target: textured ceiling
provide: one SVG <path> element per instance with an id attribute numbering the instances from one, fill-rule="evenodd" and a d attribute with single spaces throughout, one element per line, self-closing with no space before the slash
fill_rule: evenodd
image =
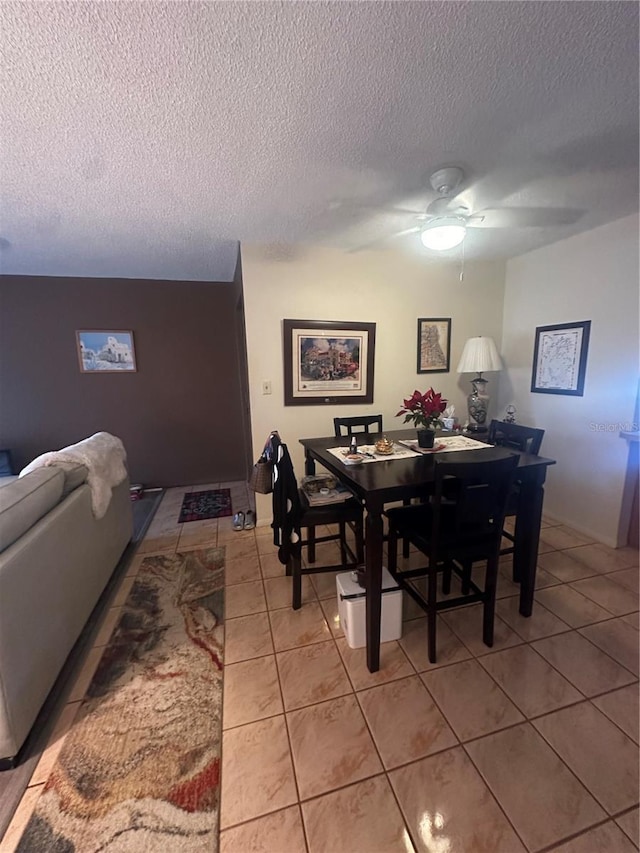
<path id="1" fill-rule="evenodd" d="M 0 2 L 1 266 L 4 273 L 229 280 L 234 272 L 238 241 L 269 244 L 264 256 L 293 258 L 298 244 L 313 243 L 350 249 L 391 246 L 432 259 L 414 234 L 389 240 L 390 235 L 417 224 L 415 217 L 388 208 L 424 209 L 434 197 L 428 174 L 441 164 L 462 164 L 467 175 L 461 198 L 471 209 L 525 207 L 549 209 L 571 210 L 572 225 L 472 229 L 465 242 L 466 258 L 510 257 L 631 213 L 638 208 L 638 4 L 634 2 L 288 2 L 140 2 L 20 3 Z"/>

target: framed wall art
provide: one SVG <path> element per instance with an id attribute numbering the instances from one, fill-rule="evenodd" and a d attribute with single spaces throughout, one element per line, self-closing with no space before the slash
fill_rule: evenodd
<path id="1" fill-rule="evenodd" d="M 284 406 L 373 403 L 375 337 L 376 323 L 337 321 L 295 320 L 284 319 L 283 323 L 284 347 Z"/>
<path id="2" fill-rule="evenodd" d="M 564 395 L 583 396 L 591 321 L 578 322 L 536 327 L 531 388 L 532 392 Z"/>
<path id="3" fill-rule="evenodd" d="M 418 318 L 417 347 L 417 373 L 440 373 L 449 372 L 450 366 L 451 318 Z"/>
<path id="4" fill-rule="evenodd" d="M 78 358 L 81 372 L 86 373 L 108 373 L 137 372 L 132 331 L 81 330 L 76 332 Z"/>

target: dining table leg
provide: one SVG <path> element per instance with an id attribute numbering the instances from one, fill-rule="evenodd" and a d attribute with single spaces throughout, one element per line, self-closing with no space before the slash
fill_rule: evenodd
<path id="1" fill-rule="evenodd" d="M 315 475 L 316 471 L 316 467 L 315 460 L 307 448 L 305 451 L 305 475 L 309 476 Z"/>
<path id="2" fill-rule="evenodd" d="M 546 474 L 546 467 L 529 471 L 529 476 L 521 481 L 515 530 L 514 555 L 515 576 L 520 579 L 520 596 L 519 611 L 521 615 L 527 617 L 531 615 L 533 605 L 539 541 L 541 526 L 544 491 L 543 486 Z"/>
<path id="3" fill-rule="evenodd" d="M 380 643 L 383 537 L 382 505 L 367 505 L 367 513 L 365 521 L 365 561 L 366 571 L 365 575 L 366 593 L 366 637 L 367 665 L 370 672 L 375 672 L 379 670 L 380 662 Z"/>

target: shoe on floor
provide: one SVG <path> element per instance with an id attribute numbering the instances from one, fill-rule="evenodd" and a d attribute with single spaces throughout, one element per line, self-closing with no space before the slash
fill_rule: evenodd
<path id="1" fill-rule="evenodd" d="M 234 531 L 239 531 L 244 529 L 245 523 L 245 514 L 242 512 L 237 512 L 233 517 L 232 525 Z"/>
<path id="2" fill-rule="evenodd" d="M 255 514 L 252 510 L 248 510 L 245 516 L 244 523 L 244 529 L 249 530 L 255 528 L 256 519 L 255 518 Z"/>

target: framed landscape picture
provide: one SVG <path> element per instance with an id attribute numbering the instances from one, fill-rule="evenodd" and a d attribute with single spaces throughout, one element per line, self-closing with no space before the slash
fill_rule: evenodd
<path id="1" fill-rule="evenodd" d="M 437 373 L 450 372 L 451 318 L 418 318 L 417 354 L 417 373 Z"/>
<path id="2" fill-rule="evenodd" d="M 578 322 L 536 327 L 531 388 L 530 392 L 579 396 L 583 396 L 591 321 Z"/>
<path id="3" fill-rule="evenodd" d="M 81 372 L 90 373 L 121 372 L 137 372 L 132 331 L 81 330 L 76 332 L 77 348 L 80 367 Z"/>
<path id="4" fill-rule="evenodd" d="M 368 403 L 373 403 L 375 336 L 376 327 L 374 323 L 334 321 L 292 320 L 284 319 L 283 323 L 284 345 L 284 402 L 285 406 Z"/>

